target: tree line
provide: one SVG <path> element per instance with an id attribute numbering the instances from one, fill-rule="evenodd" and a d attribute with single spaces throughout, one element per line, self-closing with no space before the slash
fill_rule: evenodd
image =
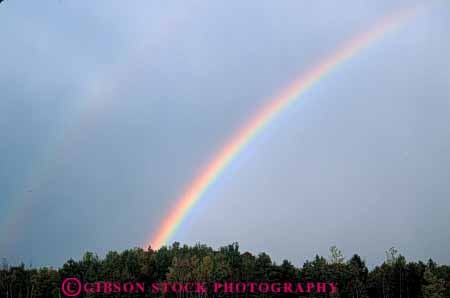
<path id="1" fill-rule="evenodd" d="M 409 262 L 392 247 L 386 253 L 386 260 L 381 264 L 369 270 L 364 260 L 357 253 L 347 260 L 339 249 L 332 247 L 328 257 L 316 255 L 314 259 L 306 261 L 301 267 L 297 267 L 287 260 L 277 264 L 264 252 L 257 255 L 247 252 L 240 253 L 239 244 L 235 243 L 216 249 L 200 244 L 192 246 L 184 245 L 177 242 L 170 246 L 164 246 L 158 250 L 137 248 L 125 250 L 121 252 L 109 251 L 103 259 L 91 252 L 86 252 L 80 261 L 70 259 L 59 268 L 26 268 L 23 264 L 19 266 L 9 266 L 6 261 L 2 262 L 0 272 L 0 298 L 50 298 L 63 297 L 60 287 L 66 277 L 77 277 L 83 282 L 107 281 L 130 282 L 140 282 L 175 281 L 179 282 L 262 281 L 274 282 L 295 281 L 332 281 L 337 283 L 339 289 L 334 293 L 314 293 L 303 296 L 316 297 L 345 298 L 439 298 L 450 297 L 450 266 L 437 264 L 431 259 L 426 262 Z M 250 298 L 279 298 L 286 296 L 298 297 L 300 295 L 271 293 L 264 294 L 248 293 L 243 294 L 229 293 L 214 294 L 208 293 L 189 293 L 153 294 L 147 293 L 126 294 L 129 298 L 146 297 L 201 298 L 211 297 Z M 118 297 L 111 294 L 99 293 L 81 293 L 79 297 Z"/>

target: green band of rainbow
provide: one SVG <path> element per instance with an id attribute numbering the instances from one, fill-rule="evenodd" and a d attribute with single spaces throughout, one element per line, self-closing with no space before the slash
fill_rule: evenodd
<path id="1" fill-rule="evenodd" d="M 185 217 L 201 198 L 208 188 L 220 175 L 249 142 L 276 116 L 302 95 L 305 91 L 312 87 L 317 83 L 333 69 L 353 56 L 361 50 L 369 46 L 383 36 L 387 32 L 396 28 L 417 14 L 417 8 L 405 10 L 383 19 L 370 30 L 352 39 L 341 48 L 325 59 L 307 73 L 293 81 L 289 86 L 265 106 L 256 113 L 254 117 L 243 126 L 231 140 L 227 145 L 223 147 L 215 157 L 198 176 L 190 183 L 185 191 L 178 200 L 175 206 L 164 219 L 149 244 L 153 248 L 158 248 L 167 243 L 182 223 Z"/>

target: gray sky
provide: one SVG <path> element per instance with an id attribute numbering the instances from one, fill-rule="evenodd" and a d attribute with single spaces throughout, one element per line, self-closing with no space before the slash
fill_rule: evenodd
<path id="1" fill-rule="evenodd" d="M 363 32 L 383 16 L 409 5 L 410 1 L 307 1 L 303 0 L 263 1 L 74 1 L 70 0 L 20 1 L 6 0 L 0 6 L 2 52 L 0 59 L 0 257 L 37 265 L 59 265 L 70 257 L 79 258 L 86 249 L 100 254 L 144 244 L 183 189 L 232 134 L 263 104 L 294 78 L 357 33 Z M 371 264 L 382 261 L 385 249 L 394 246 L 409 259 L 432 259 L 450 264 L 450 199 L 450 5 L 444 1 L 438 8 L 420 16 L 365 50 L 335 70 L 271 123 L 237 158 L 194 209 L 173 240 L 191 244 L 199 241 L 215 247 L 239 240 L 243 250 L 266 251 L 279 260 L 286 257 L 298 265 L 317 253 L 327 255 L 329 246 L 336 245 L 348 254 L 359 253 Z"/>

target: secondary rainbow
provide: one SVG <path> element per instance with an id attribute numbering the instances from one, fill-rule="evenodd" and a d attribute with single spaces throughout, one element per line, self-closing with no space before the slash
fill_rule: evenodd
<path id="1" fill-rule="evenodd" d="M 369 46 L 386 34 L 385 33 L 398 27 L 416 14 L 418 9 L 415 7 L 387 17 L 376 24 L 369 30 L 362 34 L 355 37 L 345 44 L 331 55 L 323 60 L 310 70 L 303 75 L 295 79 L 288 87 L 283 90 L 257 112 L 253 118 L 249 120 L 219 152 L 212 160 L 188 186 L 176 203 L 174 207 L 163 220 L 149 244 L 153 248 L 159 248 L 168 242 L 179 227 L 188 213 L 202 197 L 210 185 L 214 182 L 233 160 L 254 137 L 275 117 L 301 96 L 305 91 L 312 87 L 317 83 L 333 69 L 353 56 L 362 49 Z"/>

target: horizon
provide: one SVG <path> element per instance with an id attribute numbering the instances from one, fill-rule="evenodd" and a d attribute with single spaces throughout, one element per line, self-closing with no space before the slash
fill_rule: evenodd
<path id="1" fill-rule="evenodd" d="M 354 252 L 347 255 L 337 247 L 333 245 L 334 246 L 330 246 L 328 255 L 324 255 L 316 254 L 300 263 L 293 260 L 284 258 L 282 259 L 276 260 L 271 257 L 271 254 L 264 251 L 254 252 L 256 251 L 241 250 L 239 251 L 241 256 L 248 254 L 250 254 L 255 257 L 264 254 L 268 255 L 271 259 L 273 265 L 280 266 L 283 262 L 287 261 L 297 268 L 302 268 L 307 263 L 313 262 L 317 257 L 325 259 L 329 265 L 333 263 L 332 249 L 336 249 L 342 259 L 340 262 L 345 263 L 349 262 L 354 256 L 360 257 L 369 270 L 373 270 L 383 264 L 387 264 L 391 261 L 389 258 L 393 256 L 396 258 L 405 258 L 406 263 L 421 263 L 425 265 L 432 262 L 439 266 L 450 266 L 450 264 L 440 263 L 436 262 L 431 258 L 419 260 L 412 260 L 407 258 L 399 251 L 394 247 L 390 247 L 384 251 L 384 260 L 378 264 L 371 264 L 362 256 L 360 252 Z M 110 250 L 101 255 L 93 251 L 85 251 L 82 255 L 77 258 L 70 258 L 64 261 L 64 263 L 53 266 L 54 265 L 48 265 L 34 266 L 32 261 L 28 263 L 21 261 L 15 264 L 10 264 L 6 258 L 0 257 L 2 268 L 15 268 L 23 267 L 26 269 L 32 269 L 51 268 L 59 271 L 66 263 L 70 261 L 81 262 L 86 254 L 92 254 L 100 260 L 105 260 L 108 254 L 113 253 L 117 253 L 121 254 L 128 251 L 141 250 L 148 253 L 150 247 L 146 249 L 142 247 L 136 246 L 119 251 L 115 250 Z M 215 247 L 200 243 L 196 243 L 193 245 L 184 244 L 176 241 L 169 245 L 164 245 L 157 249 L 150 249 L 156 254 L 160 249 L 167 250 L 173 250 L 175 246 L 184 249 L 190 249 L 196 247 L 203 247 L 218 252 L 222 249 L 235 245 L 240 249 L 239 243 L 235 242 Z"/>

